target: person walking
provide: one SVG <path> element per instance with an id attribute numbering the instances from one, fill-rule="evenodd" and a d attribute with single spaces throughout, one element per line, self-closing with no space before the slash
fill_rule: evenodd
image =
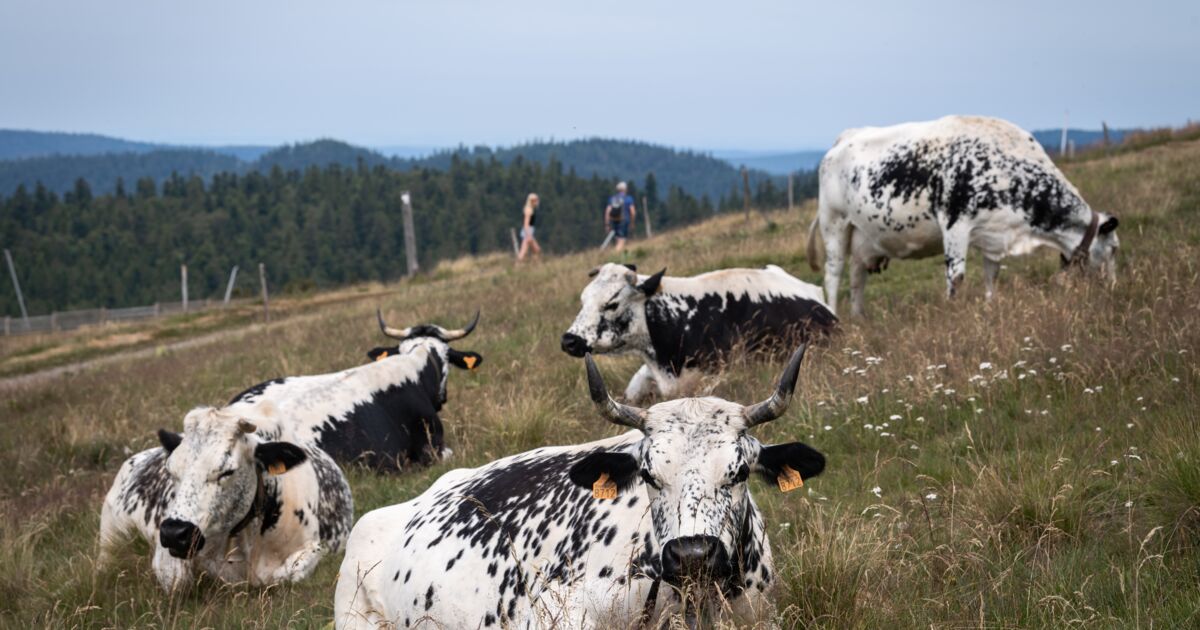
<path id="1" fill-rule="evenodd" d="M 616 194 L 610 197 L 604 213 L 606 227 L 612 233 L 616 240 L 614 252 L 622 252 L 633 226 L 636 216 L 636 210 L 632 196 L 628 195 L 626 182 L 622 181 L 616 185 Z"/>
<path id="2" fill-rule="evenodd" d="M 521 239 L 520 249 L 517 258 L 518 262 L 524 261 L 532 249 L 534 257 L 541 257 L 541 248 L 535 237 L 536 213 L 540 200 L 536 193 L 529 193 L 523 209 L 523 226 L 520 233 Z"/>

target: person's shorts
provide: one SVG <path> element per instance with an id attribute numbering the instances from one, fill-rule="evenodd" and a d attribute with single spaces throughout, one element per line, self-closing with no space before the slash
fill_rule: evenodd
<path id="1" fill-rule="evenodd" d="M 520 238 L 523 240 L 527 238 L 532 238 L 535 234 L 535 227 L 531 226 L 527 228 L 523 227 L 520 232 Z"/>
<path id="2" fill-rule="evenodd" d="M 613 224 L 613 230 L 617 238 L 626 239 L 628 238 L 629 228 L 629 222 L 625 221 Z"/>

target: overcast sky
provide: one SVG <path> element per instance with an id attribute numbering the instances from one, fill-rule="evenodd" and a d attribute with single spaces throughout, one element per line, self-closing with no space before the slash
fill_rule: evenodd
<path id="1" fill-rule="evenodd" d="M 998 115 L 1031 129 L 1061 126 L 1067 110 L 1073 127 L 1176 125 L 1200 116 L 1200 1 L 876 2 L 718 2 L 476 1 L 302 0 L 268 1 L 3 0 L 0 4 L 0 127 L 95 132 L 148 141 L 202 143 L 276 143 L 330 137 L 366 145 L 508 144 L 534 138 L 623 137 L 687 147 L 718 149 L 826 148 L 841 129 L 964 113 Z"/>

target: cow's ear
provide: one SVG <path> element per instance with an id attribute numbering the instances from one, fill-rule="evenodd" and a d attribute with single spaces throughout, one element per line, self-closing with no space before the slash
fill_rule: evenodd
<path id="1" fill-rule="evenodd" d="M 577 486 L 591 490 L 596 498 L 616 498 L 618 492 L 627 488 L 636 480 L 639 467 L 636 459 L 628 453 L 599 451 L 588 455 L 571 467 L 569 474 L 571 481 Z"/>
<path id="2" fill-rule="evenodd" d="M 628 269 L 634 272 L 637 272 L 637 267 L 635 264 L 631 264 L 625 263 L 624 266 Z"/>
<path id="3" fill-rule="evenodd" d="M 473 370 L 481 364 L 482 360 L 482 356 L 474 352 L 461 352 L 451 348 L 449 350 L 449 360 L 451 364 L 457 367 L 468 370 Z"/>
<path id="4" fill-rule="evenodd" d="M 180 434 L 165 430 L 160 428 L 157 432 L 157 436 L 164 450 L 169 454 L 173 452 L 178 447 L 182 440 L 182 436 Z"/>
<path id="5" fill-rule="evenodd" d="M 373 361 L 377 361 L 388 357 L 395 353 L 396 348 L 377 347 L 367 352 L 367 356 Z"/>
<path id="6" fill-rule="evenodd" d="M 662 278 L 667 268 L 665 268 L 649 277 L 637 287 L 647 296 L 651 296 L 658 292 L 660 288 Z"/>
<path id="7" fill-rule="evenodd" d="M 255 458 L 259 465 L 273 475 L 279 475 L 306 461 L 307 455 L 303 449 L 289 442 L 265 442 L 257 445 L 255 449 Z"/>
<path id="8" fill-rule="evenodd" d="M 1105 235 L 1114 231 L 1119 225 L 1119 221 L 1115 216 L 1111 216 L 1099 226 L 1098 233 L 1101 235 Z"/>
<path id="9" fill-rule="evenodd" d="M 804 480 L 820 475 L 825 466 L 825 457 L 814 449 L 800 442 L 794 442 L 780 445 L 765 446 L 761 449 L 755 469 L 768 482 L 777 484 L 782 491 L 786 492 L 800 487 Z"/>

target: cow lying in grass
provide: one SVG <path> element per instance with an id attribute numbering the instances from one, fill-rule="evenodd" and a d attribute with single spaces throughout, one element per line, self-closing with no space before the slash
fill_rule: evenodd
<path id="1" fill-rule="evenodd" d="M 479 320 L 479 313 L 465 329 L 451 330 L 428 324 L 399 329 L 386 326 L 381 314 L 376 313 L 382 334 L 398 341 L 396 346 L 376 348 L 368 353 L 373 362 L 336 373 L 290 377 L 264 382 L 237 395 L 227 407 L 229 411 L 254 422 L 263 436 L 319 446 L 339 462 L 361 464 L 378 471 L 395 472 L 410 464 L 427 465 L 446 455 L 443 426 L 438 414 L 447 399 L 447 382 L 451 366 L 472 370 L 482 363 L 481 355 L 452 349 L 449 344 L 470 335 Z"/>
<path id="2" fill-rule="evenodd" d="M 662 397 L 674 395 L 678 379 L 685 368 L 713 371 L 729 351 L 740 343 L 750 351 L 768 343 L 803 341 L 832 332 L 838 320 L 825 305 L 820 287 L 803 282 L 773 264 L 763 269 L 725 269 L 687 278 L 664 277 L 665 270 L 651 276 L 638 275 L 635 267 L 610 263 L 591 271 L 592 280 L 581 293 L 582 308 L 561 341 L 563 351 L 578 358 L 587 353 L 637 353 L 645 360 L 644 366 L 632 377 L 625 391 L 626 401 L 640 400 L 655 383 Z"/>
<path id="3" fill-rule="evenodd" d="M 153 568 L 160 585 L 167 591 L 183 586 L 201 572 L 229 583 L 264 584 L 305 579 L 327 552 L 340 550 L 354 520 L 350 489 L 338 466 L 320 449 L 261 439 L 252 424 L 224 410 L 199 408 L 186 415 L 183 435 L 159 431 L 161 446 L 135 454 L 122 465 L 103 504 L 99 538 L 101 567 L 111 563 L 114 548 L 136 531 L 154 547 Z"/>
<path id="4" fill-rule="evenodd" d="M 771 397 L 750 407 L 711 397 L 673 400 L 642 410 L 611 399 L 590 354 L 585 357 L 591 398 L 607 421 L 637 429 L 619 436 L 582 445 L 543 448 L 501 459 L 479 468 L 449 471 L 421 495 L 405 503 L 372 511 L 358 521 L 348 542 L 335 593 L 335 624 L 339 628 L 411 627 L 425 621 L 444 628 L 533 628 L 628 627 L 628 620 L 684 609 L 692 623 L 711 617 L 719 602 L 726 602 L 737 612 L 770 612 L 766 595 L 775 577 L 767 531 L 746 483 L 752 471 L 786 491 L 823 472 L 824 457 L 803 443 L 766 446 L 748 434 L 750 428 L 776 419 L 787 410 L 803 355 L 803 347 L 794 354 Z"/>
<path id="5" fill-rule="evenodd" d="M 1118 219 L 1090 208 L 1032 135 L 1005 121 L 987 117 L 949 116 L 937 120 L 886 127 L 853 129 L 843 132 L 821 162 L 818 216 L 809 231 L 808 254 L 811 267 L 818 271 L 816 235 L 819 231 L 825 250 L 825 297 L 835 313 L 843 264 L 849 261 L 852 315 L 863 316 L 867 273 L 883 271 L 891 258 L 921 258 L 944 253 L 948 296 L 954 296 L 965 275 L 968 247 L 981 251 L 986 292 L 990 299 L 1003 257 L 1025 254 L 1043 245 L 1060 251 L 1064 265 L 1073 263 L 1099 271 L 1112 280 L 1115 276 Z"/>

